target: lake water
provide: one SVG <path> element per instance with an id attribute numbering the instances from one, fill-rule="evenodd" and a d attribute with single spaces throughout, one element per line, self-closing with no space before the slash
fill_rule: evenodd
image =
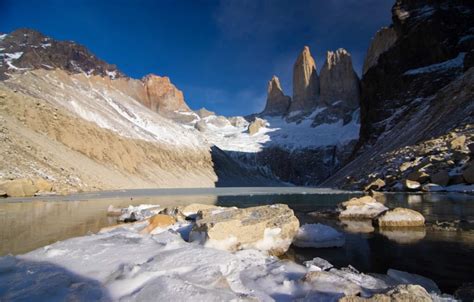
<path id="1" fill-rule="evenodd" d="M 217 189 L 183 189 L 119 191 L 24 199 L 5 199 L 0 202 L 0 255 L 24 253 L 60 240 L 96 232 L 105 226 L 116 224 L 115 218 L 107 216 L 107 206 L 122 207 L 146 203 L 167 206 L 200 203 L 244 207 L 276 203 L 286 203 L 294 210 L 302 223 L 322 222 L 330 225 L 345 233 L 346 245 L 341 248 L 317 249 L 292 247 L 285 256 L 299 263 L 317 257 L 325 258 L 337 267 L 351 265 L 363 272 L 384 273 L 390 268 L 416 273 L 433 279 L 444 292 L 451 293 L 463 283 L 474 281 L 474 232 L 471 227 L 474 223 L 474 196 L 454 193 L 444 194 L 440 193 L 419 195 L 399 194 L 386 194 L 384 202 L 390 208 L 399 206 L 411 208 L 420 212 L 424 215 L 429 225 L 437 221 L 460 221 L 464 231 L 440 230 L 430 227 L 406 231 L 379 231 L 366 224 L 346 222 L 342 223 L 337 220 L 307 215 L 308 212 L 332 209 L 339 203 L 359 194 L 332 190 L 301 188 L 221 188 Z"/>

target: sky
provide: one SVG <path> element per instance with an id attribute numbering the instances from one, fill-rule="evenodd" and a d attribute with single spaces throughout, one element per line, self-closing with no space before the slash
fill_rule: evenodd
<path id="1" fill-rule="evenodd" d="M 193 110 L 203 107 L 224 115 L 242 115 L 259 112 L 264 108 L 268 82 L 274 74 L 280 78 L 285 94 L 291 95 L 293 64 L 304 45 L 308 45 L 316 61 L 318 72 L 322 66 L 327 51 L 343 47 L 351 53 L 355 71 L 360 75 L 365 54 L 371 39 L 378 29 L 391 23 L 391 8 L 395 0 L 175 0 L 0 0 L 0 32 L 7 33 L 22 27 L 32 28 L 59 40 L 72 40 L 84 45 L 100 58 L 115 65 L 128 76 L 138 79 L 149 73 L 170 77 L 172 82 L 184 92 L 186 102 Z"/>

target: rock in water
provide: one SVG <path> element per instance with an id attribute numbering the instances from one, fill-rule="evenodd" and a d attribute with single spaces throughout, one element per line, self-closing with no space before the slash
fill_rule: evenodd
<path id="1" fill-rule="evenodd" d="M 293 72 L 293 100 L 291 103 L 289 111 L 308 111 L 316 106 L 319 93 L 319 78 L 317 74 L 316 65 L 308 46 L 305 46 L 294 65 Z"/>
<path id="2" fill-rule="evenodd" d="M 293 244 L 298 247 L 312 247 L 317 248 L 340 247 L 345 244 L 345 240 L 344 235 L 333 228 L 329 226 L 317 223 L 319 224 L 306 224 L 300 227 L 294 240 Z"/>
<path id="3" fill-rule="evenodd" d="M 418 182 L 413 180 L 406 179 L 403 183 L 405 189 L 410 190 L 420 190 L 421 188 L 421 184 Z"/>
<path id="4" fill-rule="evenodd" d="M 390 48 L 396 41 L 397 35 L 394 29 L 390 27 L 383 27 L 377 32 L 372 40 L 368 50 L 364 61 L 363 70 L 364 75 L 368 69 L 377 64 L 378 59 L 380 55 Z"/>
<path id="5" fill-rule="evenodd" d="M 299 223 L 293 212 L 287 205 L 279 204 L 247 208 L 243 209 L 233 208 L 226 208 L 214 210 L 205 210 L 198 212 L 196 222 L 190 234 L 190 241 L 198 241 L 210 247 L 232 251 L 244 249 L 255 249 L 269 252 L 274 255 L 280 255 L 286 252 L 298 231 Z"/>
<path id="6" fill-rule="evenodd" d="M 290 105 L 291 99 L 289 96 L 284 95 L 283 91 L 280 84 L 278 77 L 274 76 L 271 79 L 268 84 L 266 105 L 264 111 L 261 113 L 264 115 L 285 115 Z"/>
<path id="7" fill-rule="evenodd" d="M 341 101 L 349 108 L 354 109 L 359 106 L 360 96 L 360 88 L 359 79 L 353 68 L 352 64 L 351 55 L 344 49 L 341 48 L 334 52 L 330 51 L 327 52 L 326 60 L 321 70 L 320 77 L 320 103 L 327 105 L 331 105 L 337 102 Z"/>
<path id="8" fill-rule="evenodd" d="M 29 179 L 23 178 L 25 179 L 18 179 L 10 181 L 0 184 L 0 190 L 5 191 L 8 196 L 13 197 L 29 197 L 34 195 L 38 190 L 34 183 Z"/>
<path id="9" fill-rule="evenodd" d="M 423 226 L 425 222 L 423 215 L 416 211 L 410 209 L 402 208 L 396 208 L 386 212 L 377 218 L 377 222 L 380 227 L 406 227 Z"/>
<path id="10" fill-rule="evenodd" d="M 342 203 L 340 206 L 342 210 L 339 215 L 339 219 L 372 219 L 376 217 L 381 213 L 389 209 L 377 201 L 373 197 L 369 196 L 365 196 L 360 198 L 354 198 L 348 201 Z"/>

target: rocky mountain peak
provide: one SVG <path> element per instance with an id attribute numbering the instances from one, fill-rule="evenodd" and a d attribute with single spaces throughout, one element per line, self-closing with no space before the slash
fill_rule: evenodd
<path id="1" fill-rule="evenodd" d="M 309 47 L 305 46 L 295 62 L 293 70 L 293 100 L 290 107 L 290 111 L 308 111 L 316 106 L 319 93 L 319 79 L 317 72 L 315 61 L 311 55 Z"/>
<path id="2" fill-rule="evenodd" d="M 342 101 L 345 106 L 354 109 L 358 107 L 360 99 L 359 79 L 353 68 L 351 54 L 344 49 L 340 48 L 334 52 L 328 50 L 325 62 L 321 70 L 320 77 L 320 105 L 330 105 Z"/>
<path id="3" fill-rule="evenodd" d="M 34 69 L 43 69 L 50 70 L 58 68 L 65 70 L 71 73 L 84 73 L 88 75 L 96 75 L 107 76 L 113 79 L 125 76 L 113 65 L 109 64 L 98 58 L 83 46 L 71 41 L 57 41 L 35 30 L 22 28 L 14 31 L 8 34 L 0 35 L 0 79 L 4 79 L 8 78 L 10 74 L 19 73 Z"/>
<path id="4" fill-rule="evenodd" d="M 168 77 L 163 77 L 152 74 L 149 74 L 142 78 L 145 89 L 145 96 L 142 100 L 143 104 L 154 111 L 161 113 L 167 113 L 177 111 L 190 111 L 190 109 L 185 102 L 184 99 L 183 93 L 173 85 Z"/>
<path id="5" fill-rule="evenodd" d="M 397 36 L 396 32 L 393 27 L 384 27 L 377 31 L 372 40 L 368 50 L 364 61 L 363 70 L 363 75 L 373 66 L 377 64 L 379 56 L 390 48 L 397 40 Z"/>
<path id="6" fill-rule="evenodd" d="M 262 114 L 265 115 L 284 115 L 287 111 L 290 105 L 291 99 L 290 97 L 285 95 L 281 87 L 280 81 L 277 76 L 273 76 L 271 80 L 270 80 L 268 84 L 267 95 L 267 100 L 265 108 Z"/>

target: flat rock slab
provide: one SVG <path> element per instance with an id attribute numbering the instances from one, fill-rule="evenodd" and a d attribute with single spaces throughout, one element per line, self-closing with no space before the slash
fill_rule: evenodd
<path id="1" fill-rule="evenodd" d="M 281 255 L 287 251 L 299 229 L 299 222 L 292 211 L 287 205 L 279 204 L 240 209 L 236 208 L 222 208 L 203 210 L 198 212 L 195 225 L 190 234 L 190 241 L 198 241 L 209 247 L 233 251 L 244 249 L 255 249 L 268 252 L 273 255 Z"/>
<path id="2" fill-rule="evenodd" d="M 360 198 L 354 198 L 341 204 L 340 207 L 342 210 L 339 215 L 339 219 L 372 219 L 376 217 L 383 212 L 389 210 L 384 205 L 376 201 L 373 197 L 369 196 L 365 196 Z"/>

